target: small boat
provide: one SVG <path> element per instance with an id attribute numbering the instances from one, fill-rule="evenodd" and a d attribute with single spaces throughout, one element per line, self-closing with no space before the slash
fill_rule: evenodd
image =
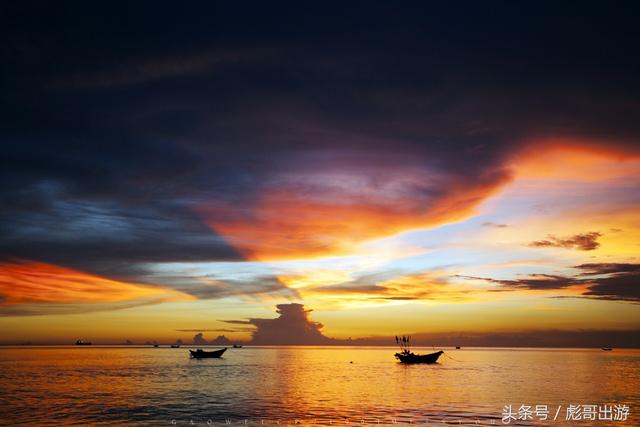
<path id="1" fill-rule="evenodd" d="M 401 353 L 396 353 L 395 356 L 401 363 L 414 364 L 421 363 L 425 363 L 429 364 L 436 363 L 440 355 L 444 353 L 442 350 L 437 352 L 423 355 L 415 354 L 411 352 Z"/>
<path id="2" fill-rule="evenodd" d="M 454 347 L 457 349 L 461 349 L 461 347 L 459 346 Z"/>
<path id="3" fill-rule="evenodd" d="M 402 363 L 409 364 L 419 364 L 417 363 L 431 364 L 436 363 L 440 355 L 444 353 L 443 351 L 438 351 L 433 353 L 422 355 L 418 354 L 414 354 L 410 349 L 410 336 L 402 336 L 400 337 L 396 336 L 396 343 L 401 347 L 401 352 L 395 353 L 394 357 Z"/>
<path id="4" fill-rule="evenodd" d="M 242 348 L 243 346 L 238 344 L 234 344 L 233 347 L 234 348 Z"/>
<path id="5" fill-rule="evenodd" d="M 157 344 L 153 344 L 154 349 L 155 348 L 159 347 L 159 345 Z"/>
<path id="6" fill-rule="evenodd" d="M 92 345 L 92 343 L 91 342 L 87 342 L 82 340 L 77 340 L 75 344 L 76 345 L 81 346 Z"/>
<path id="7" fill-rule="evenodd" d="M 603 347 L 602 350 L 605 351 L 612 351 L 613 349 L 609 347 Z"/>
<path id="8" fill-rule="evenodd" d="M 203 358 L 220 358 L 227 348 L 226 347 L 224 348 L 219 350 L 213 351 L 203 351 L 202 349 L 198 349 L 194 351 L 193 350 L 189 350 L 191 358 L 194 358 L 198 359 Z"/>
<path id="9" fill-rule="evenodd" d="M 180 348 L 180 345 L 179 344 L 175 344 L 170 346 L 172 348 Z"/>

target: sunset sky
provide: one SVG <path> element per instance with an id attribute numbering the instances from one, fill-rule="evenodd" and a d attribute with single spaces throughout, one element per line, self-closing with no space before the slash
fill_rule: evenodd
<path id="1" fill-rule="evenodd" d="M 232 6 L 226 3 L 203 3 L 181 8 L 137 3 L 106 11 L 89 2 L 13 7 L 3 13 L 0 223 L 0 343 L 69 343 L 81 338 L 103 343 L 190 340 L 197 333 L 248 341 L 263 319 L 277 318 L 276 305 L 300 303 L 325 336 L 342 339 L 413 333 L 489 333 L 543 331 L 640 331 L 640 38 L 636 14 L 626 9 L 538 2 L 489 8 L 479 2 L 374 6 L 366 2 L 331 8 L 323 4 Z"/>

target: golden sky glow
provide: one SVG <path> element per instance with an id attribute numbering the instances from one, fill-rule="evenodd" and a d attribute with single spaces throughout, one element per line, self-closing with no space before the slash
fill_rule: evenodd
<path id="1" fill-rule="evenodd" d="M 284 191 L 265 193 L 251 207 L 251 215 L 243 215 L 236 206 L 204 205 L 197 211 L 214 229 L 247 258 L 246 262 L 186 264 L 180 268 L 193 274 L 202 290 L 228 295 L 222 299 L 200 299 L 158 281 L 152 285 L 120 281 L 50 264 L 26 261 L 6 262 L 0 265 L 0 289 L 6 314 L 0 324 L 14 329 L 12 336 L 71 338 L 79 333 L 109 341 L 180 338 L 188 341 L 197 330 L 209 330 L 208 336 L 225 335 L 237 339 L 249 339 L 252 326 L 230 327 L 223 320 L 269 316 L 274 305 L 286 301 L 299 301 L 315 309 L 314 316 L 325 324 L 324 334 L 334 337 L 367 336 L 401 331 L 430 332 L 556 328 L 639 327 L 638 303 L 584 298 L 593 286 L 575 266 L 591 263 L 635 263 L 640 252 L 640 204 L 627 189 L 640 184 L 640 158 L 629 153 L 555 142 L 544 151 L 524 150 L 505 167 L 509 173 L 465 189 L 446 179 L 447 195 L 424 207 L 421 200 L 399 199 L 385 206 L 384 198 L 366 197 L 343 198 L 342 190 L 331 196 L 328 190 L 306 197 Z M 92 309 L 26 316 L 10 309 L 49 306 L 98 307 L 98 313 L 87 313 Z M 260 283 L 273 275 L 273 286 L 292 291 L 285 297 L 266 292 L 242 292 L 247 283 Z M 593 247 L 583 249 L 573 238 L 593 233 Z M 91 320 L 91 327 L 70 326 L 80 317 Z M 548 241 L 548 246 L 535 247 L 535 241 Z M 129 323 L 126 332 L 114 332 Z M 164 268 L 157 277 L 168 277 Z M 560 278 L 576 282 L 564 285 Z M 46 332 L 33 333 L 46 325 Z"/>

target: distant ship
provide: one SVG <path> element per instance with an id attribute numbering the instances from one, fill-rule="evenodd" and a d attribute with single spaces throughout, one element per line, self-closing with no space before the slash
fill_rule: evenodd
<path id="1" fill-rule="evenodd" d="M 243 346 L 239 344 L 235 344 L 234 343 L 233 348 L 242 348 Z"/>
<path id="2" fill-rule="evenodd" d="M 92 343 L 90 342 L 85 341 L 81 340 L 77 340 L 75 344 L 76 345 L 80 346 L 85 345 L 92 345 Z"/>

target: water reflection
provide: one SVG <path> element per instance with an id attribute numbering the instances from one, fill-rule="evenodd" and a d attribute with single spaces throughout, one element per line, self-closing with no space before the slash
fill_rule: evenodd
<path id="1" fill-rule="evenodd" d="M 0 350 L 0 382 L 3 392 L 0 397 L 0 423 L 121 425 L 126 422 L 154 425 L 188 424 L 190 419 L 205 426 L 208 421 L 225 426 L 226 419 L 254 424 L 294 423 L 296 419 L 302 424 L 359 423 L 362 418 L 368 424 L 396 422 L 429 423 L 500 424 L 504 404 L 545 404 L 551 407 L 573 404 L 628 404 L 632 415 L 628 421 L 617 425 L 634 425 L 640 396 L 640 350 L 619 350 L 604 353 L 598 350 L 538 350 L 475 349 L 449 350 L 437 365 L 401 365 L 393 359 L 394 348 L 340 348 L 294 347 L 229 349 L 223 359 L 189 360 L 187 349 L 151 348 L 21 348 Z M 578 425 L 604 425 L 597 422 L 581 421 Z"/>

